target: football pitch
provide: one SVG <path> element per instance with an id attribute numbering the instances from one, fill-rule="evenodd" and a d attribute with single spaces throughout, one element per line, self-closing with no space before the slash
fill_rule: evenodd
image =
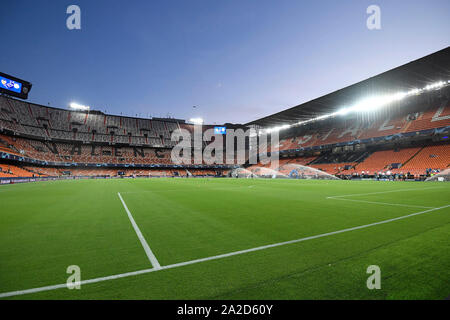
<path id="1" fill-rule="evenodd" d="M 0 186 L 0 298 L 5 299 L 444 299 L 450 296 L 450 184 L 444 183 L 254 179 L 126 179 L 59 181 Z M 372 265 L 379 266 L 381 273 L 381 288 L 369 290 L 366 284 L 368 277 L 367 268 Z M 69 276 L 67 268 L 73 265 L 79 266 L 81 273 L 80 289 L 67 289 L 66 282 Z"/>

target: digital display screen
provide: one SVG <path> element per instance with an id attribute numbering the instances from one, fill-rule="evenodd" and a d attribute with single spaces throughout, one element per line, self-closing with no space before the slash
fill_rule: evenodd
<path id="1" fill-rule="evenodd" d="M 0 76 L 0 88 L 7 89 L 5 90 L 12 91 L 17 93 L 21 93 L 22 89 L 22 83 L 14 81 L 10 79 Z"/>
<path id="2" fill-rule="evenodd" d="M 222 135 L 226 134 L 226 127 L 214 127 L 214 133 L 217 134 L 222 134 Z"/>

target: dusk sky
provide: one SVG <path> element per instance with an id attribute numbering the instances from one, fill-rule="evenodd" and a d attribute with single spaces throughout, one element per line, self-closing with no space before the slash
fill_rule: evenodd
<path id="1" fill-rule="evenodd" d="M 345 0 L 341 1 L 225 0 L 144 1 L 56 0 L 2 1 L 0 8 L 1 45 L 0 71 L 25 79 L 33 83 L 29 101 L 65 109 L 72 100 L 112 114 L 182 118 L 203 117 L 207 123 L 248 122 L 305 102 L 447 47 L 450 43 L 450 0 Z M 76 3 L 81 9 L 81 30 L 68 30 L 66 26 L 66 7 Z M 366 26 L 367 6 L 377 4 L 381 10 L 381 30 L 369 30 Z"/>

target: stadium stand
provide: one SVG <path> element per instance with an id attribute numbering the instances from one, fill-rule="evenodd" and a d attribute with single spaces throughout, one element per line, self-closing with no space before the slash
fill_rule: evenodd
<path id="1" fill-rule="evenodd" d="M 117 177 L 121 176 L 128 177 L 171 177 L 176 176 L 180 177 L 195 176 L 217 176 L 218 172 L 217 170 L 196 169 L 191 169 L 188 171 L 184 169 L 116 169 L 94 168 L 66 168 L 26 166 L 22 168 L 11 165 L 1 165 L 0 177 L 55 177 L 72 176 L 95 177 Z M 123 174 L 119 174 L 120 171 Z"/>
<path id="2" fill-rule="evenodd" d="M 135 146 L 133 147 L 121 146 L 99 145 L 92 144 L 90 145 L 44 141 L 14 137 L 9 137 L 5 135 L 0 135 L 0 142 L 7 146 L 3 151 L 23 156 L 45 161 L 64 162 L 91 163 L 129 163 L 152 164 L 170 164 L 170 149 L 163 149 L 147 148 Z"/>
<path id="3" fill-rule="evenodd" d="M 0 96 L 0 127 L 18 133 L 32 137 L 47 139 L 71 140 L 85 142 L 118 143 L 137 145 L 144 145 L 156 147 L 171 147 L 175 144 L 170 139 L 172 131 L 180 127 L 182 120 L 166 119 L 145 119 L 108 115 L 102 113 L 98 111 L 86 112 L 66 110 L 42 106 Z M 183 127 L 190 127 L 183 123 Z"/>
<path id="4" fill-rule="evenodd" d="M 402 165 L 416 155 L 422 148 L 406 148 L 399 150 L 389 150 L 377 151 L 372 154 L 362 162 L 356 165 L 354 169 L 348 172 L 349 174 L 356 173 L 360 174 L 365 173 L 372 173 L 387 169 L 392 169 L 394 164 L 398 164 Z"/>
<path id="5" fill-rule="evenodd" d="M 31 177 L 35 176 L 35 174 L 25 169 L 21 168 L 17 166 L 6 164 L 0 164 L 0 177 L 8 178 L 15 177 Z"/>
<path id="6" fill-rule="evenodd" d="M 319 164 L 311 165 L 311 167 L 316 168 L 328 173 L 335 175 L 339 174 L 354 167 L 357 164 L 352 162 L 346 162 L 348 163 L 342 162 L 344 163 L 337 163 Z"/>
<path id="7" fill-rule="evenodd" d="M 267 150 L 280 156 L 279 163 L 247 165 L 242 168 L 231 166 L 206 166 L 206 160 L 201 163 L 186 163 L 180 166 L 171 160 L 171 153 L 175 142 L 170 139 L 175 129 L 185 129 L 189 132 L 194 132 L 194 126 L 180 119 L 156 118 L 147 119 L 106 114 L 96 110 L 86 111 L 68 110 L 44 106 L 0 95 L 0 148 L 1 178 L 42 176 L 46 177 L 69 176 L 104 176 L 117 177 L 119 170 L 125 176 L 179 176 L 184 177 L 225 175 L 236 169 L 245 169 L 243 177 L 254 171 L 263 172 L 265 176 L 271 176 L 274 170 L 282 171 L 284 175 L 292 173 L 294 166 L 308 166 L 314 176 L 319 171 L 342 177 L 357 178 L 367 176 L 410 173 L 408 177 L 412 176 L 421 178 L 448 169 L 450 162 L 449 132 L 450 128 L 450 82 L 440 82 L 439 88 L 433 86 L 394 102 L 380 110 L 370 105 L 364 106 L 363 112 L 338 113 L 341 108 L 351 105 L 360 99 L 361 95 L 375 96 L 416 88 L 448 78 L 448 48 L 436 53 L 327 95 L 243 125 L 226 124 L 238 128 L 261 130 L 279 128 L 280 142 L 272 145 L 265 142 Z M 248 159 L 249 144 L 247 144 L 245 158 Z M 202 126 L 204 131 L 214 126 Z M 202 141 L 202 147 L 206 148 L 207 142 Z"/>
<path id="8" fill-rule="evenodd" d="M 304 135 L 284 139 L 280 141 L 279 150 L 289 150 L 316 146 L 327 145 L 356 140 L 360 140 L 404 133 L 415 132 L 423 130 L 439 128 L 450 126 L 450 103 L 446 99 L 440 106 L 432 108 L 428 110 L 410 114 L 404 114 L 392 119 L 389 116 L 387 119 L 373 120 L 368 122 L 363 119 L 354 119 L 350 121 L 341 123 L 340 125 L 326 128 L 322 128 Z"/>
<path id="9" fill-rule="evenodd" d="M 418 154 L 409 161 L 405 163 L 401 170 L 410 172 L 415 175 L 425 174 L 427 169 L 436 170 L 443 170 L 450 166 L 450 145 L 446 144 L 444 145 L 428 146 L 423 148 Z M 397 169 L 396 172 L 401 169 Z"/>

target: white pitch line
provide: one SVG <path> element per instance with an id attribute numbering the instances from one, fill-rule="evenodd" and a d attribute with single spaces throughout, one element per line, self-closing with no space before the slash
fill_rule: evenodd
<path id="1" fill-rule="evenodd" d="M 341 195 L 331 196 L 327 197 L 327 199 L 336 198 L 348 197 L 353 196 L 359 196 L 368 195 L 379 194 L 392 193 L 406 191 L 421 191 L 430 189 L 434 189 L 443 188 L 441 187 L 428 187 L 430 188 L 426 188 L 406 189 L 401 189 L 386 191 L 377 192 L 367 193 L 351 194 L 345 195 Z"/>
<path id="2" fill-rule="evenodd" d="M 160 269 L 161 267 L 153 252 L 152 251 L 149 246 L 141 232 L 128 208 L 121 195 L 118 191 L 118 195 L 120 199 L 132 225 L 144 249 L 150 262 L 155 269 Z"/>
<path id="3" fill-rule="evenodd" d="M 156 190 L 152 190 L 132 191 L 126 191 L 120 193 L 122 194 L 130 194 L 151 193 L 155 193 L 155 194 L 167 192 L 181 192 L 185 190 L 185 189 L 180 188 L 178 189 L 174 189 Z M 246 188 L 251 188 L 255 187 L 255 185 L 251 185 L 249 186 L 240 186 L 236 187 L 236 186 L 221 187 L 215 188 L 211 187 L 207 188 L 208 191 L 212 190 L 217 191 L 226 191 L 228 190 L 233 191 L 237 189 Z M 203 189 L 193 189 L 189 191 L 193 190 L 204 191 Z"/>
<path id="4" fill-rule="evenodd" d="M 408 218 L 449 207 L 450 205 L 440 207 L 431 209 L 406 215 L 369 224 L 359 226 L 313 236 L 262 246 L 244 250 L 198 259 L 174 264 L 163 266 L 158 269 L 154 268 L 147 269 L 103 277 L 80 281 L 79 284 L 81 285 L 106 281 L 149 273 L 169 269 L 190 265 L 207 261 L 215 260 L 233 256 L 267 249 L 301 242 L 347 232 L 366 228 Z M 67 284 L 57 284 L 59 285 L 54 285 L 31 289 L 0 293 L 0 298 L 15 296 L 34 293 L 59 289 L 67 287 Z"/>
<path id="5" fill-rule="evenodd" d="M 387 205 L 396 206 L 410 207 L 425 208 L 435 208 L 433 207 L 424 206 L 416 205 L 410 205 L 404 204 L 390 203 L 374 201 L 360 200 L 350 199 L 346 199 L 343 197 L 357 196 L 366 195 L 381 194 L 398 192 L 411 191 L 419 190 L 420 191 L 430 189 L 443 188 L 441 187 L 431 187 L 427 188 L 407 189 L 400 189 L 387 191 L 377 192 L 368 193 L 352 194 L 346 195 L 330 196 L 325 198 L 327 199 L 340 200 L 356 202 L 375 204 Z"/>
<path id="6" fill-rule="evenodd" d="M 373 204 L 377 204 L 395 206 L 411 207 L 422 208 L 435 208 L 433 207 L 424 206 L 414 205 L 401 204 L 393 203 L 379 202 L 362 200 L 348 199 L 343 198 L 339 198 L 327 197 L 327 199 L 338 200 L 346 201 L 357 202 Z"/>

